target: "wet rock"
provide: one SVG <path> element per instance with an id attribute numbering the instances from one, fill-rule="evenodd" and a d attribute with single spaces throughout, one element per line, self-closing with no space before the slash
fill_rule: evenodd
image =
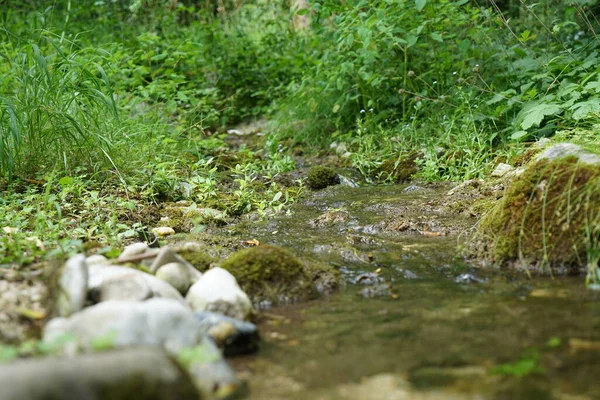
<path id="1" fill-rule="evenodd" d="M 384 279 L 377 274 L 372 272 L 368 272 L 359 275 L 355 278 L 354 279 L 352 283 L 362 285 L 372 285 L 379 284 L 384 282 Z"/>
<path id="2" fill-rule="evenodd" d="M 109 301 L 96 304 L 66 318 L 56 318 L 49 321 L 44 330 L 44 341 L 51 342 L 64 335 L 72 335 L 76 341 L 67 344 L 70 350 L 82 349 L 91 350 L 100 341 L 106 341 L 110 345 L 117 347 L 129 345 L 153 345 L 164 346 L 168 351 L 175 353 L 184 348 L 198 345 L 203 343 L 205 337 L 193 313 L 188 307 L 174 300 L 157 298 L 141 302 L 129 301 Z"/>
<path id="3" fill-rule="evenodd" d="M 491 173 L 492 178 L 493 177 L 503 177 L 515 169 L 511 166 L 507 164 L 503 163 L 499 163 L 496 167 Z"/>
<path id="4" fill-rule="evenodd" d="M 244 354 L 249 354 L 257 351 L 260 341 L 257 326 L 251 323 L 228 317 L 218 313 L 208 312 L 195 312 L 196 317 L 200 321 L 203 331 L 207 333 L 220 348 L 222 348 L 225 356 L 232 356 Z"/>
<path id="5" fill-rule="evenodd" d="M 67 316 L 72 314 L 83 308 L 87 296 L 88 286 L 88 267 L 85 256 L 81 253 L 70 258 L 66 263 L 61 273 L 58 288 L 57 309 L 60 316 Z"/>
<path id="6" fill-rule="evenodd" d="M 159 279 L 164 281 L 168 283 L 181 293 L 181 294 L 185 295 L 192 283 L 188 269 L 183 265 L 177 262 L 172 262 L 162 266 L 156 271 L 155 276 Z"/>
<path id="7" fill-rule="evenodd" d="M 483 283 L 487 280 L 479 278 L 472 274 L 467 273 L 463 273 L 456 277 L 455 280 L 456 283 L 466 284 L 473 283 Z"/>
<path id="8" fill-rule="evenodd" d="M 412 184 L 410 185 L 409 185 L 401 191 L 405 193 L 410 193 L 419 192 L 424 190 L 425 189 L 417 185 Z"/>
<path id="9" fill-rule="evenodd" d="M 134 243 L 125 247 L 121 254 L 119 256 L 117 260 L 118 262 L 122 262 L 127 260 L 131 258 L 145 253 L 150 250 L 149 246 L 146 243 L 140 242 Z"/>
<path id="10" fill-rule="evenodd" d="M 221 267 L 233 274 L 243 289 L 256 301 L 267 299 L 282 302 L 286 302 L 309 297 L 313 294 L 312 280 L 306 272 L 304 264 L 288 251 L 280 247 L 269 245 L 261 245 L 238 251 L 221 263 Z"/>
<path id="11" fill-rule="evenodd" d="M 110 265 L 91 265 L 89 268 L 88 286 L 91 300 L 95 302 L 113 300 L 123 300 L 123 296 L 118 293 L 120 287 L 125 288 L 117 281 L 135 280 L 137 283 L 126 284 L 128 299 L 143 299 L 147 298 L 147 288 L 149 288 L 151 293 L 151 297 L 156 297 L 172 299 L 184 303 L 184 299 L 178 291 L 170 285 L 154 276 L 141 271 L 130 268 Z M 117 298 L 108 297 L 113 295 Z M 145 285 L 140 282 L 144 281 Z"/>
<path id="12" fill-rule="evenodd" d="M 53 357 L 49 358 L 24 360 L 9 364 L 0 365 L 0 400 L 46 400 L 50 399 L 73 400 L 101 400 L 105 399 L 118 400 L 140 399 L 145 400 L 189 399 L 198 400 L 202 398 L 187 373 L 162 350 L 154 347 L 141 347 L 114 351 L 81 355 L 76 357 L 62 358 Z"/>
<path id="13" fill-rule="evenodd" d="M 239 286 L 234 276 L 226 270 L 218 267 L 209 270 L 194 284 L 190 288 L 186 296 L 186 301 L 194 311 L 211 311 L 220 313 L 237 319 L 246 320 L 250 319 L 253 311 L 251 302 L 247 295 Z"/>

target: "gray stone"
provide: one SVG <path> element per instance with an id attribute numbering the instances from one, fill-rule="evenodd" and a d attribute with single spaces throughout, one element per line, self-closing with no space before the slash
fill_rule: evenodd
<path id="1" fill-rule="evenodd" d="M 114 351 L 81 355 L 74 357 L 33 359 L 23 360 L 10 364 L 0 365 L 0 400 L 48 400 L 52 399 L 69 400 L 101 400 L 105 399 L 124 400 L 134 399 L 147 400 L 160 400 L 181 399 L 198 400 L 203 398 L 186 372 L 161 349 L 154 347 L 139 347 Z"/>
<path id="2" fill-rule="evenodd" d="M 150 272 L 155 273 L 161 267 L 166 264 L 173 263 L 178 263 L 184 266 L 188 272 L 190 281 L 192 284 L 199 280 L 202 275 L 203 274 L 199 271 L 190 263 L 171 249 L 169 246 L 166 246 L 161 249 L 156 258 L 152 263 L 150 267 Z"/>
<path id="3" fill-rule="evenodd" d="M 560 143 L 546 149 L 536 157 L 536 160 L 541 160 L 545 159 L 550 161 L 570 156 L 577 157 L 579 161 L 585 164 L 596 165 L 600 165 L 600 156 L 584 149 L 578 145 L 570 143 Z"/>
<path id="4" fill-rule="evenodd" d="M 118 259 L 119 263 L 135 256 L 143 254 L 150 250 L 149 246 L 145 243 L 141 242 L 137 242 L 139 243 L 134 243 L 125 247 L 123 251 L 120 255 Z"/>
<path id="5" fill-rule="evenodd" d="M 66 263 L 61 273 L 58 289 L 57 308 L 59 315 L 66 316 L 73 314 L 83 308 L 87 297 L 88 285 L 88 267 L 85 256 L 81 253 L 70 258 Z"/>
<path id="6" fill-rule="evenodd" d="M 206 338 L 194 314 L 184 305 L 174 300 L 168 299 L 153 298 L 143 302 L 127 301 L 109 301 L 96 304 L 81 311 L 67 318 L 56 318 L 49 321 L 44 330 L 44 341 L 51 342 L 65 335 L 71 335 L 75 337 L 75 341 L 68 343 L 69 350 L 83 349 L 90 350 L 101 341 L 116 347 L 128 345 L 156 345 L 163 346 L 172 353 L 176 353 L 185 347 L 192 347 L 203 343 Z"/>
<path id="7" fill-rule="evenodd" d="M 113 300 L 116 301 L 122 300 L 137 301 L 142 301 L 153 297 L 153 293 L 143 276 L 135 271 L 103 280 L 99 287 L 91 292 L 94 303 Z"/>
<path id="8" fill-rule="evenodd" d="M 187 291 L 191 285 L 191 280 L 190 275 L 188 270 L 185 266 L 180 263 L 176 262 L 172 262 L 166 264 L 159 267 L 155 274 L 155 277 L 168 283 L 181 293 L 181 294 L 185 295 Z"/>
<path id="9" fill-rule="evenodd" d="M 115 281 L 122 280 L 128 280 L 132 279 L 138 281 L 134 284 L 124 284 L 128 287 L 127 299 L 143 299 L 148 298 L 146 285 L 151 291 L 151 297 L 156 297 L 173 299 L 183 303 L 184 299 L 178 291 L 170 285 L 152 275 L 132 268 L 109 265 L 90 265 L 89 272 L 88 286 L 92 300 L 100 301 L 115 300 L 123 300 L 125 296 L 119 296 L 117 292 L 120 285 Z M 138 293 L 133 292 L 135 288 L 139 289 Z M 142 285 L 141 281 L 145 282 L 146 286 Z M 109 297 L 113 295 L 117 298 Z M 104 292 L 104 296 L 100 295 Z"/>
<path id="10" fill-rule="evenodd" d="M 252 323 L 243 321 L 228 317 L 218 313 L 210 312 L 194 312 L 201 325 L 203 331 L 207 333 L 220 348 L 222 348 L 225 356 L 231 356 L 254 353 L 258 350 L 260 339 L 257 327 Z"/>
<path id="11" fill-rule="evenodd" d="M 250 300 L 245 292 L 241 290 L 235 278 L 227 271 L 221 268 L 213 268 L 204 273 L 202 277 L 190 288 L 186 296 L 186 301 L 194 311 L 211 311 L 218 312 L 236 319 L 248 320 L 253 312 L 252 305 Z"/>

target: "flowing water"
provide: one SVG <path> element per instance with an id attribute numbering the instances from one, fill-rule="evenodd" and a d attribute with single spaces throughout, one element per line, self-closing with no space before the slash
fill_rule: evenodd
<path id="1" fill-rule="evenodd" d="M 310 199 L 295 207 L 293 215 L 236 227 L 238 234 L 292 249 L 299 257 L 327 262 L 342 271 L 343 286 L 333 294 L 311 301 L 268 310 L 260 322 L 263 345 L 258 355 L 233 360 L 233 365 L 250 383 L 250 399 L 568 399 L 573 400 L 600 399 L 600 293 L 585 290 L 583 277 L 529 278 L 524 274 L 472 267 L 457 253 L 457 246 L 475 221 L 452 212 L 452 200 L 444 197 L 449 188 L 442 185 L 419 187 L 392 186 L 369 188 L 334 187 L 314 194 Z"/>

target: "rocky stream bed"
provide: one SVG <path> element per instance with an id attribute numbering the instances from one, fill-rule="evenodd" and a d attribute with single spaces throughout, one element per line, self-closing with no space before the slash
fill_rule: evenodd
<path id="1" fill-rule="evenodd" d="M 431 399 L 548 399 L 579 400 L 600 398 L 600 301 L 600 292 L 586 290 L 581 276 L 529 277 L 523 273 L 473 263 L 460 252 L 478 219 L 480 202 L 494 202 L 502 196 L 503 184 L 484 186 L 478 180 L 461 184 L 429 183 L 369 187 L 333 186 L 312 193 L 292 208 L 292 213 L 261 220 L 247 219 L 198 234 L 171 234 L 160 239 L 160 249 L 140 244 L 129 246 L 117 261 L 79 255 L 68 261 L 58 282 L 62 290 L 54 306 L 44 302 L 46 289 L 35 277 L 7 276 L 2 282 L 0 325 L 3 336 L 18 339 L 37 325 L 43 331 L 43 343 L 73 358 L 43 358 L 0 365 L 0 399 L 30 398 L 95 399 L 185 399 L 189 398 L 310 399 L 412 400 Z M 268 264 L 260 264 L 261 277 L 257 282 L 252 264 L 246 261 L 251 251 L 274 262 L 292 265 L 282 281 Z M 43 323 L 36 318 L 35 312 L 62 316 Z"/>

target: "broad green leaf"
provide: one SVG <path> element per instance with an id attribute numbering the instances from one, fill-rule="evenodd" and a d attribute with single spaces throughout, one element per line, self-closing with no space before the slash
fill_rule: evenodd
<path id="1" fill-rule="evenodd" d="M 600 113 L 600 98 L 592 98 L 587 101 L 577 103 L 569 108 L 574 111 L 573 115 L 573 119 L 580 120 L 586 117 L 591 114 L 596 114 Z"/>
<path id="2" fill-rule="evenodd" d="M 339 111 L 340 107 L 340 105 L 339 104 L 335 104 L 332 110 L 333 113 L 337 113 Z"/>
<path id="3" fill-rule="evenodd" d="M 69 186 L 73 184 L 74 180 L 72 177 L 67 176 L 62 178 L 59 181 L 59 185 L 64 186 Z"/>
<path id="4" fill-rule="evenodd" d="M 407 43 L 407 47 L 412 47 L 415 43 L 416 45 L 417 39 L 418 41 L 418 36 L 410 35 L 409 34 L 406 38 Z"/>
<path id="5" fill-rule="evenodd" d="M 427 2 L 427 0 L 415 0 L 415 4 L 418 11 L 421 11 L 425 6 Z"/>
<path id="6" fill-rule="evenodd" d="M 468 51 L 471 46 L 471 40 L 467 39 L 465 39 L 461 41 L 458 47 L 460 52 L 465 53 Z"/>
<path id="7" fill-rule="evenodd" d="M 443 40 L 442 36 L 435 32 L 432 32 L 430 35 L 431 38 L 436 41 L 442 43 L 443 41 Z"/>
<path id="8" fill-rule="evenodd" d="M 524 116 L 523 120 L 520 125 L 523 130 L 526 130 L 530 128 L 535 126 L 539 126 L 540 124 L 546 116 L 558 114 L 562 111 L 562 107 L 556 103 L 542 103 L 531 107 L 524 112 Z"/>
<path id="9" fill-rule="evenodd" d="M 518 140 L 528 136 L 528 132 L 523 130 L 522 130 L 514 132 L 511 136 L 511 139 L 516 140 Z"/>

